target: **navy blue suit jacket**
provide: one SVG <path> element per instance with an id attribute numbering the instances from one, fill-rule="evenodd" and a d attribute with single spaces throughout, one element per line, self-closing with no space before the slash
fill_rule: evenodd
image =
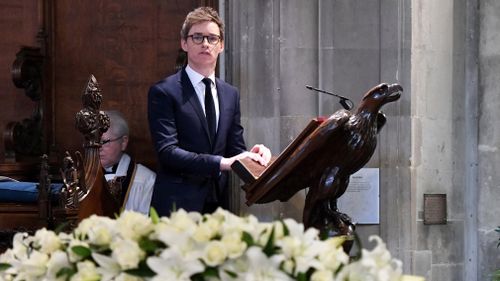
<path id="1" fill-rule="evenodd" d="M 246 150 L 240 118 L 239 92 L 236 88 L 217 78 L 216 83 L 220 112 L 215 142 L 211 144 L 205 115 L 185 68 L 150 87 L 148 97 L 148 119 L 153 142 L 157 153 L 159 165 L 151 204 L 161 216 L 170 214 L 172 208 L 201 212 L 210 191 L 210 185 L 202 179 L 216 180 L 221 194 L 227 194 L 227 173 L 220 173 L 220 157 L 231 157 Z M 226 207 L 227 202 L 221 202 L 222 206 Z"/>

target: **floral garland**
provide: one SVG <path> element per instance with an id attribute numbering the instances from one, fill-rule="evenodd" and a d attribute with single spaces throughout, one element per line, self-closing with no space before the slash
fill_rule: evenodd
<path id="1" fill-rule="evenodd" d="M 271 280 L 403 280 L 401 262 L 393 259 L 380 238 L 375 236 L 369 238 L 377 242 L 377 246 L 371 251 L 363 249 L 361 259 L 352 262 L 342 249 L 343 238 L 339 237 L 323 240 L 319 239 L 317 230 L 312 228 L 305 230 L 303 225 L 291 219 L 269 223 L 261 223 L 253 216 L 239 217 L 219 208 L 214 214 L 206 215 L 180 210 L 167 217 L 158 217 L 153 210 L 151 218 L 135 212 L 124 211 L 116 220 L 106 217 L 92 216 L 82 221 L 72 233 L 56 233 L 42 228 L 31 236 L 25 233 L 17 233 L 13 240 L 13 247 L 0 256 L 0 280 L 68 280 L 75 281 L 120 280 L 124 281 L 153 280 L 211 280 L 233 281 L 238 280 L 260 281 Z"/>

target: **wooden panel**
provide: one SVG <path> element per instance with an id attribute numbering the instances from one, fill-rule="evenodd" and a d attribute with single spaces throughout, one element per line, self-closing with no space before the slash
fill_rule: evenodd
<path id="1" fill-rule="evenodd" d="M 55 34 L 55 62 L 55 137 L 57 147 L 74 150 L 82 146 L 74 137 L 74 115 L 81 106 L 81 94 L 89 74 L 94 74 L 101 86 L 103 95 L 103 109 L 121 110 L 130 123 L 131 139 L 129 150 L 139 161 L 154 169 L 155 158 L 147 121 L 147 93 L 150 85 L 168 75 L 173 73 L 175 61 L 180 44 L 180 27 L 187 12 L 198 6 L 201 1 L 180 1 L 91 0 L 87 1 L 57 1 L 54 8 Z"/>
<path id="2" fill-rule="evenodd" d="M 29 98 L 24 95 L 24 89 L 19 89 L 14 86 L 10 72 L 10 68 L 21 46 L 37 46 L 36 36 L 40 25 L 39 24 L 40 19 L 38 5 L 39 1 L 25 0 L 2 0 L 0 3 L 0 103 L 2 107 L 0 117 L 0 130 L 3 131 L 9 121 L 20 121 L 31 116 L 35 105 Z M 0 134 L 0 163 L 4 162 L 4 141 Z"/>

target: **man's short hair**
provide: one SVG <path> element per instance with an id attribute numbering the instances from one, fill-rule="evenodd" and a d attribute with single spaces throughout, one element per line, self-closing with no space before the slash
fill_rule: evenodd
<path id="1" fill-rule="evenodd" d="M 224 39 L 224 25 L 216 10 L 210 7 L 199 7 L 192 11 L 187 15 L 183 24 L 181 30 L 180 34 L 182 39 L 186 40 L 189 32 L 192 26 L 203 22 L 207 22 L 207 21 L 216 23 L 218 25 L 220 32 L 220 38 L 222 42 Z"/>
<path id="2" fill-rule="evenodd" d="M 108 116 L 110 119 L 110 127 L 109 129 L 112 134 L 116 137 L 125 136 L 129 136 L 129 127 L 127 122 L 123 116 L 121 112 L 114 110 L 105 111 L 105 112 Z"/>

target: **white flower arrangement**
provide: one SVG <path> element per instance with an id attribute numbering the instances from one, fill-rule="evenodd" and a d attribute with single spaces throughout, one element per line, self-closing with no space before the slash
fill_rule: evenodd
<path id="1" fill-rule="evenodd" d="M 339 237 L 321 240 L 316 229 L 310 228 L 305 230 L 303 225 L 291 219 L 269 223 L 261 223 L 253 216 L 239 217 L 219 208 L 214 214 L 206 215 L 180 210 L 167 217 L 160 218 L 152 212 L 151 218 L 138 213 L 125 211 L 116 219 L 92 216 L 82 221 L 71 234 L 52 232 L 42 228 L 32 236 L 18 232 L 13 239 L 13 247 L 0 256 L 0 280 L 24 281 L 49 280 L 91 281 L 106 280 L 136 281 L 143 280 L 159 281 L 172 280 L 219 280 L 223 281 L 308 280 L 315 281 L 338 280 L 403 280 L 401 263 L 392 258 L 381 239 L 377 237 L 369 238 L 377 241 L 377 246 L 371 251 L 363 249 L 361 259 L 352 262 L 341 248 L 345 238 Z"/>

